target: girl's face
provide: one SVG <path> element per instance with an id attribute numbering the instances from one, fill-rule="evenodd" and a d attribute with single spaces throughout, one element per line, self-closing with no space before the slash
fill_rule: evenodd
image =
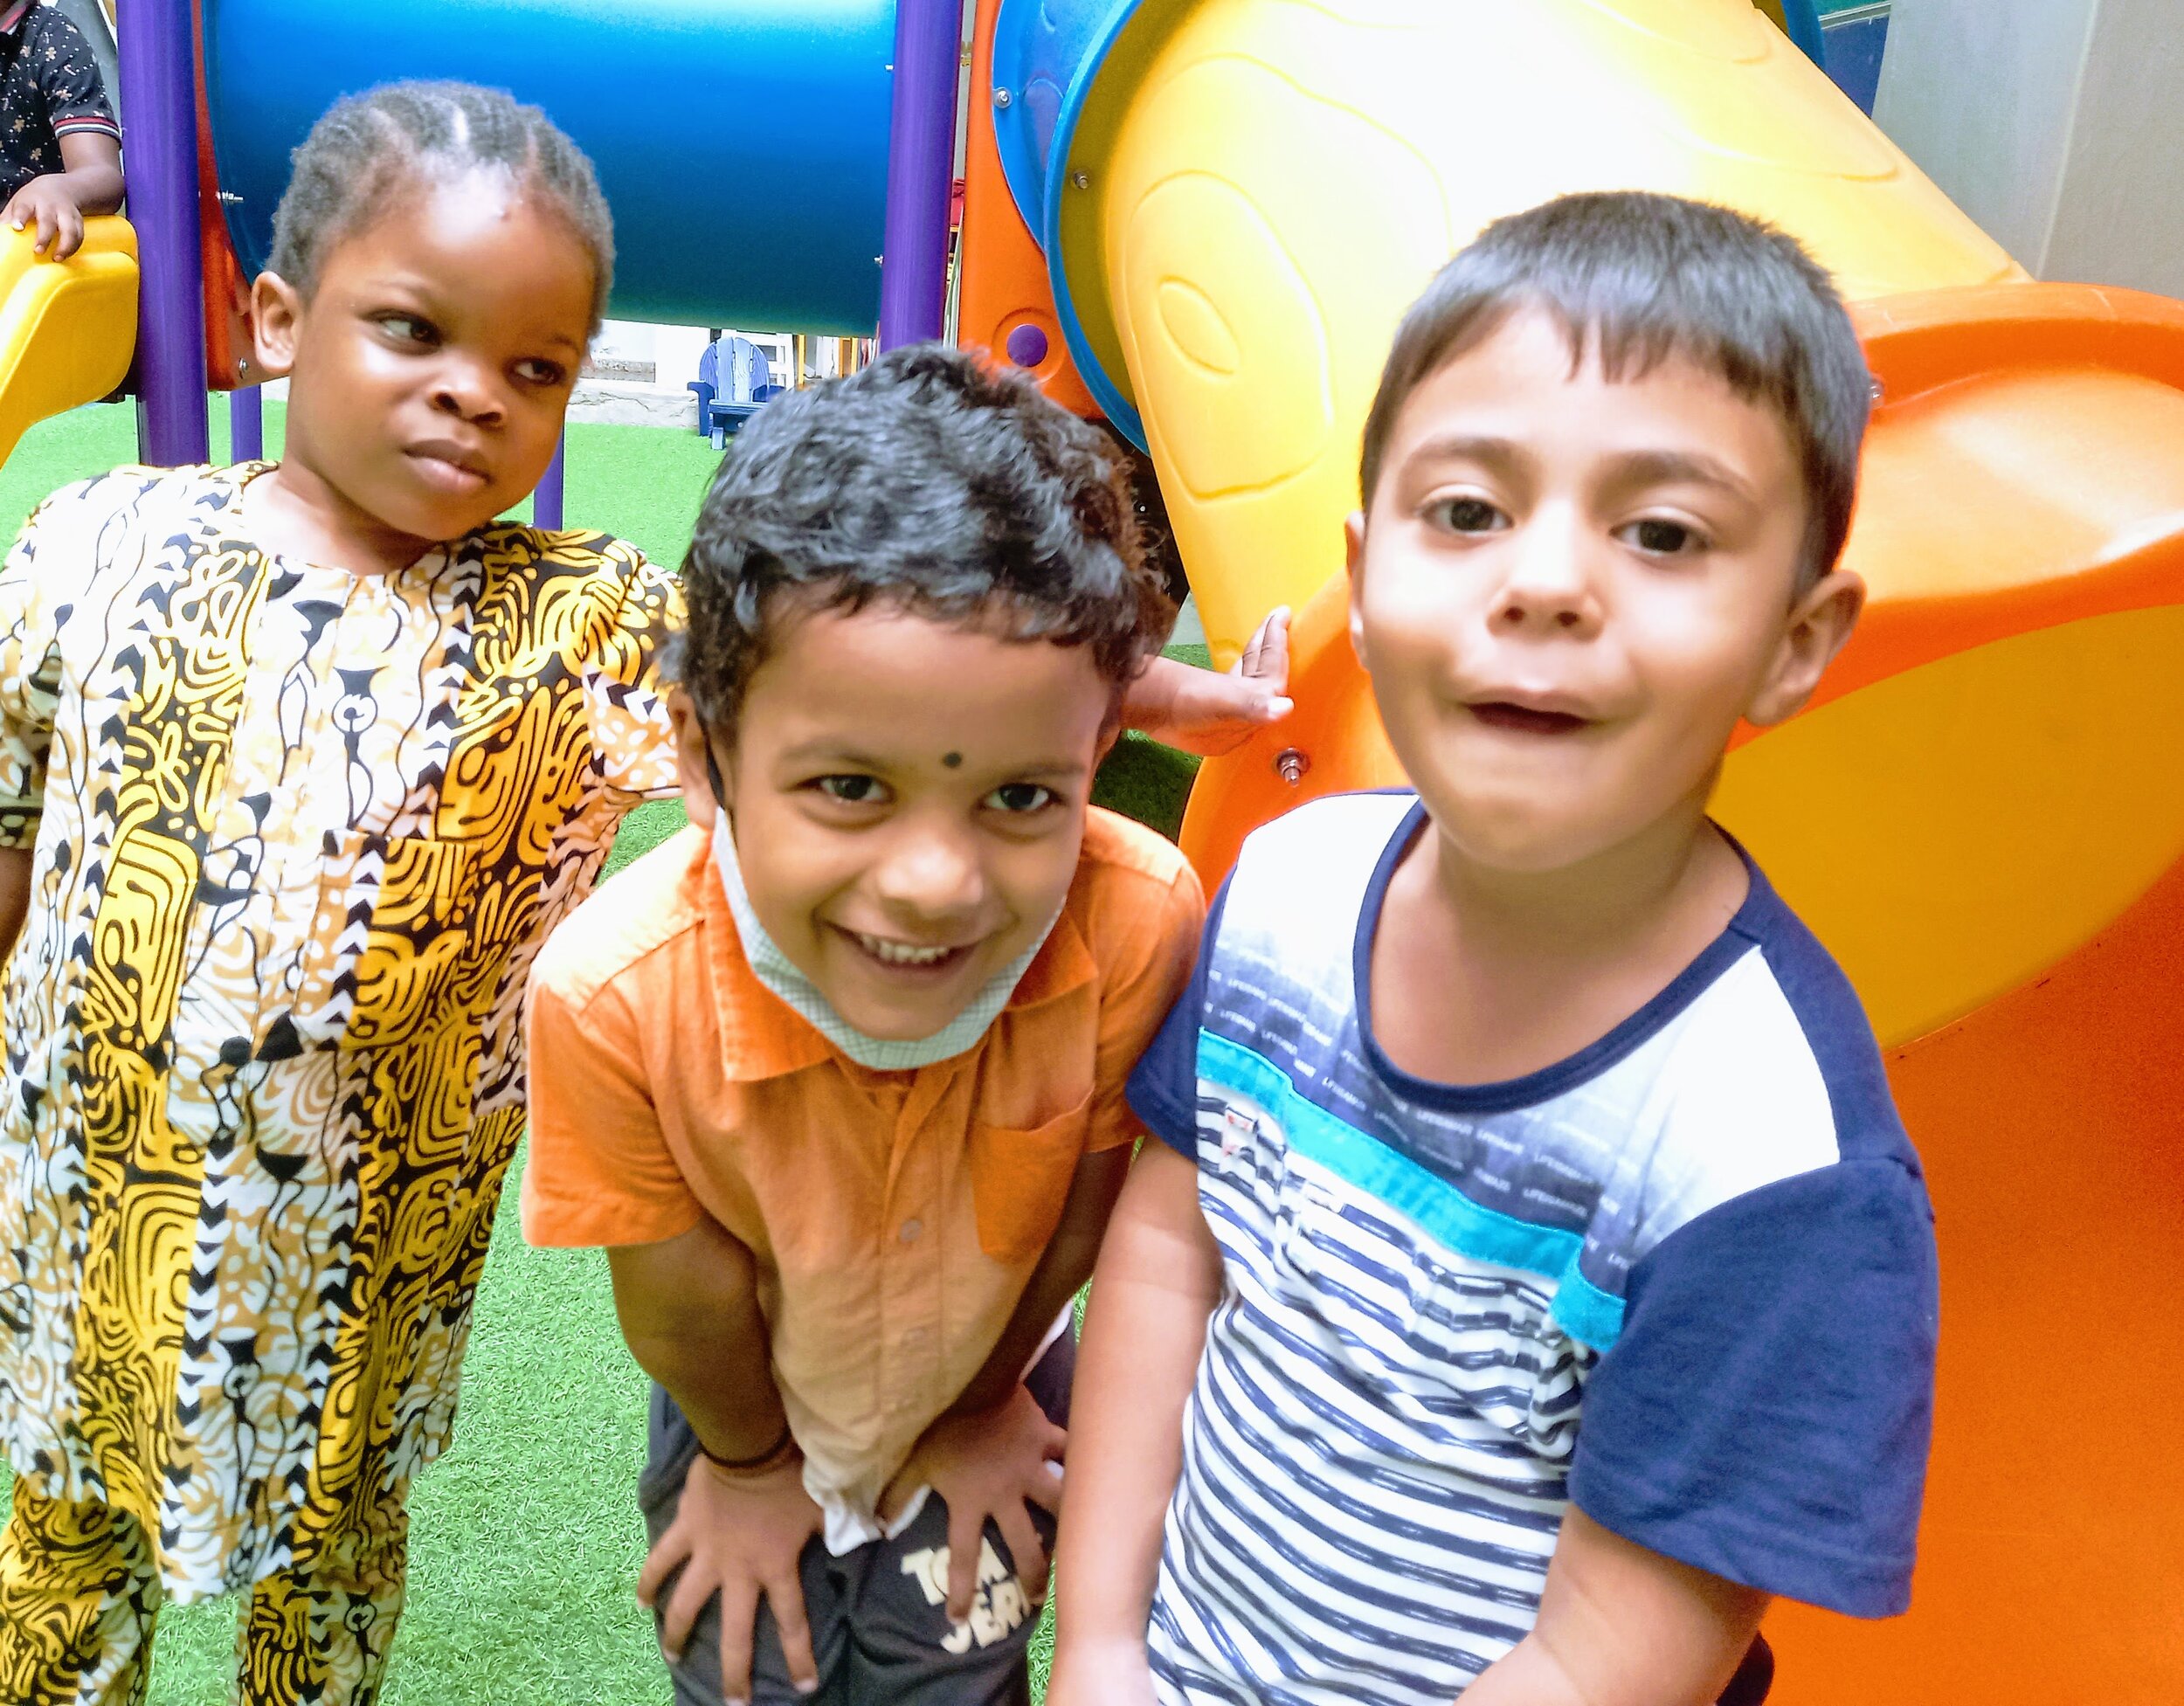
<path id="1" fill-rule="evenodd" d="M 564 219 L 535 202 L 505 171 L 483 169 L 418 189 L 326 254 L 310 300 L 271 273 L 259 279 L 255 300 L 258 352 L 269 370 L 291 373 L 284 473 L 301 474 L 322 490 L 333 527 L 428 545 L 459 537 L 529 495 L 550 462 L 588 340 L 595 287 L 594 259 Z"/>

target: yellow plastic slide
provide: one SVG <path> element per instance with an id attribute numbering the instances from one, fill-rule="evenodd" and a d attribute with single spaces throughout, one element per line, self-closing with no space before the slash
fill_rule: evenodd
<path id="1" fill-rule="evenodd" d="M 1123 31 L 1065 131 L 1059 268 L 1092 356 L 1139 413 L 1218 664 L 1276 602 L 1297 605 L 1293 720 L 1200 771 L 1184 839 L 1211 887 L 1251 827 L 1314 793 L 1400 780 L 1344 632 L 1339 521 L 1356 503 L 1358 434 L 1397 317 L 1441 263 L 1489 219 L 1574 190 L 1647 188 L 1738 205 L 1794 232 L 1835 273 L 1864 338 L 1878 394 L 1848 563 L 1872 589 L 1868 617 L 1811 709 L 1731 752 L 1715 807 L 1851 974 L 1873 1018 L 1939 1206 L 1943 1273 L 1942 1394 L 1913 1614 L 1875 1629 L 1782 1606 L 1767 1625 L 1783 1654 L 1779 1706 L 2184 1700 L 2184 1450 L 2164 1419 L 2184 1412 L 2184 304 L 2126 291 L 2032 281 L 1745 0 L 1148 0 Z"/>
<path id="2" fill-rule="evenodd" d="M 0 229 L 0 460 L 5 460 L 31 424 L 110 394 L 125 378 L 132 359 L 137 312 L 138 268 L 135 232 L 121 218 L 88 219 L 83 247 L 66 262 L 39 259 L 32 249 L 32 233 Z"/>

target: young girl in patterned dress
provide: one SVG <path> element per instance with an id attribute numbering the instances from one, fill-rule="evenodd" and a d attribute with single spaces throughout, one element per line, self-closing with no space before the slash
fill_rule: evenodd
<path id="1" fill-rule="evenodd" d="M 0 1422 L 17 1480 L 0 1553 L 0 1702 L 102 1703 L 142 1698 L 157 1605 L 247 1588 L 236 1698 L 248 1703 L 372 1700 L 402 1602 L 409 1479 L 447 1443 L 473 1292 L 522 1109 L 520 994 L 536 944 L 590 886 L 624 812 L 677 782 L 655 667 L 681 608 L 675 584 L 619 541 L 493 521 L 544 473 L 612 279 L 612 225 L 587 161 L 537 110 L 464 85 L 401 85 L 339 103 L 299 150 L 255 302 L 259 362 L 291 376 L 285 461 L 221 469 L 127 470 L 60 492 L 33 516 L 0 576 L 0 947 L 10 941 L 0 1100 Z M 1240 677 L 1156 666 L 1125 707 L 1132 722 L 1209 750 L 1287 709 L 1280 612 Z"/>
<path id="2" fill-rule="evenodd" d="M 256 302 L 259 360 L 291 376 L 285 461 L 221 469 L 124 470 L 58 494 L 31 518 L 0 581 L 0 931 L 19 941 L 8 970 L 0 1109 L 0 1413 L 17 1480 L 0 1556 L 0 1701 L 141 1700 L 158 1603 L 247 1588 L 238 1697 L 249 1703 L 363 1702 L 374 1696 L 402 1599 L 408 1482 L 447 1441 L 471 1303 L 522 1110 L 519 996 L 536 944 L 591 882 L 622 812 L 675 780 L 653 664 L 679 603 L 671 580 L 619 542 L 493 521 L 543 473 L 611 281 L 612 225 L 587 161 L 537 110 L 468 86 L 406 85 L 342 102 L 300 150 Z"/>

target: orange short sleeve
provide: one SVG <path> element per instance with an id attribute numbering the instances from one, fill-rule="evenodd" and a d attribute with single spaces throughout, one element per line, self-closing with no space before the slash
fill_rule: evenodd
<path id="1" fill-rule="evenodd" d="M 1124 1096 L 1129 1075 L 1189 980 L 1195 961 L 1206 909 L 1202 891 L 1193 869 L 1179 861 L 1155 903 L 1130 909 L 1130 926 L 1111 963 L 1103 964 L 1094 1104 L 1085 1150 L 1094 1152 L 1136 1141 L 1144 1129 Z"/>
<path id="2" fill-rule="evenodd" d="M 639 1029 L 625 1002 L 612 985 L 577 1005 L 548 977 L 534 977 L 528 1000 L 529 1151 L 522 1186 L 522 1222 L 525 1238 L 535 1246 L 577 1247 L 652 1243 L 675 1237 L 698 1224 L 703 1212 L 669 1151 L 646 1081 Z"/>

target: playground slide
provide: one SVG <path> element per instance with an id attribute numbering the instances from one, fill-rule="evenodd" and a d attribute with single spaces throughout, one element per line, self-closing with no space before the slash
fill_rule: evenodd
<path id="1" fill-rule="evenodd" d="M 1785 1704 L 2184 1699 L 2184 1455 L 2161 1422 L 2184 1407 L 2184 1307 L 2178 1064 L 2184 1053 L 2184 305 L 2129 292 L 2031 282 L 1745 0 L 1214 1 L 1070 7 L 1043 0 L 1037 15 L 1073 69 L 1013 84 L 1060 92 L 1037 121 L 1041 181 L 1009 180 L 1044 245 L 1059 319 L 1086 387 L 1153 457 L 1219 662 L 1275 602 L 1298 604 L 1295 720 L 1200 772 L 1184 839 L 1211 883 L 1249 828 L 1314 793 L 1400 780 L 1344 632 L 1337 521 L 1354 504 L 1357 437 L 1396 317 L 1439 263 L 1489 218 L 1573 189 L 1644 186 L 1755 211 L 1804 239 L 1851 297 L 1880 391 L 1849 561 L 1873 589 L 1869 617 L 1810 710 L 1731 753 L 1716 805 L 1849 970 L 1890 1051 L 1896 1090 L 1930 1168 L 1941 1230 L 1946 1321 L 1939 1430 L 1913 1615 L 1873 1628 L 1787 1606 L 1773 1615 Z M 2129 1437 L 2127 1488 L 2109 1454 L 2074 1441 L 2067 1415 Z"/>
<path id="2" fill-rule="evenodd" d="M 32 249 L 32 233 L 0 230 L 0 461 L 4 461 L 27 427 L 42 418 L 108 395 L 121 383 L 130 364 L 135 329 L 138 277 L 135 235 L 125 220 L 111 218 L 88 220 L 83 247 L 66 263 L 38 259 Z"/>

